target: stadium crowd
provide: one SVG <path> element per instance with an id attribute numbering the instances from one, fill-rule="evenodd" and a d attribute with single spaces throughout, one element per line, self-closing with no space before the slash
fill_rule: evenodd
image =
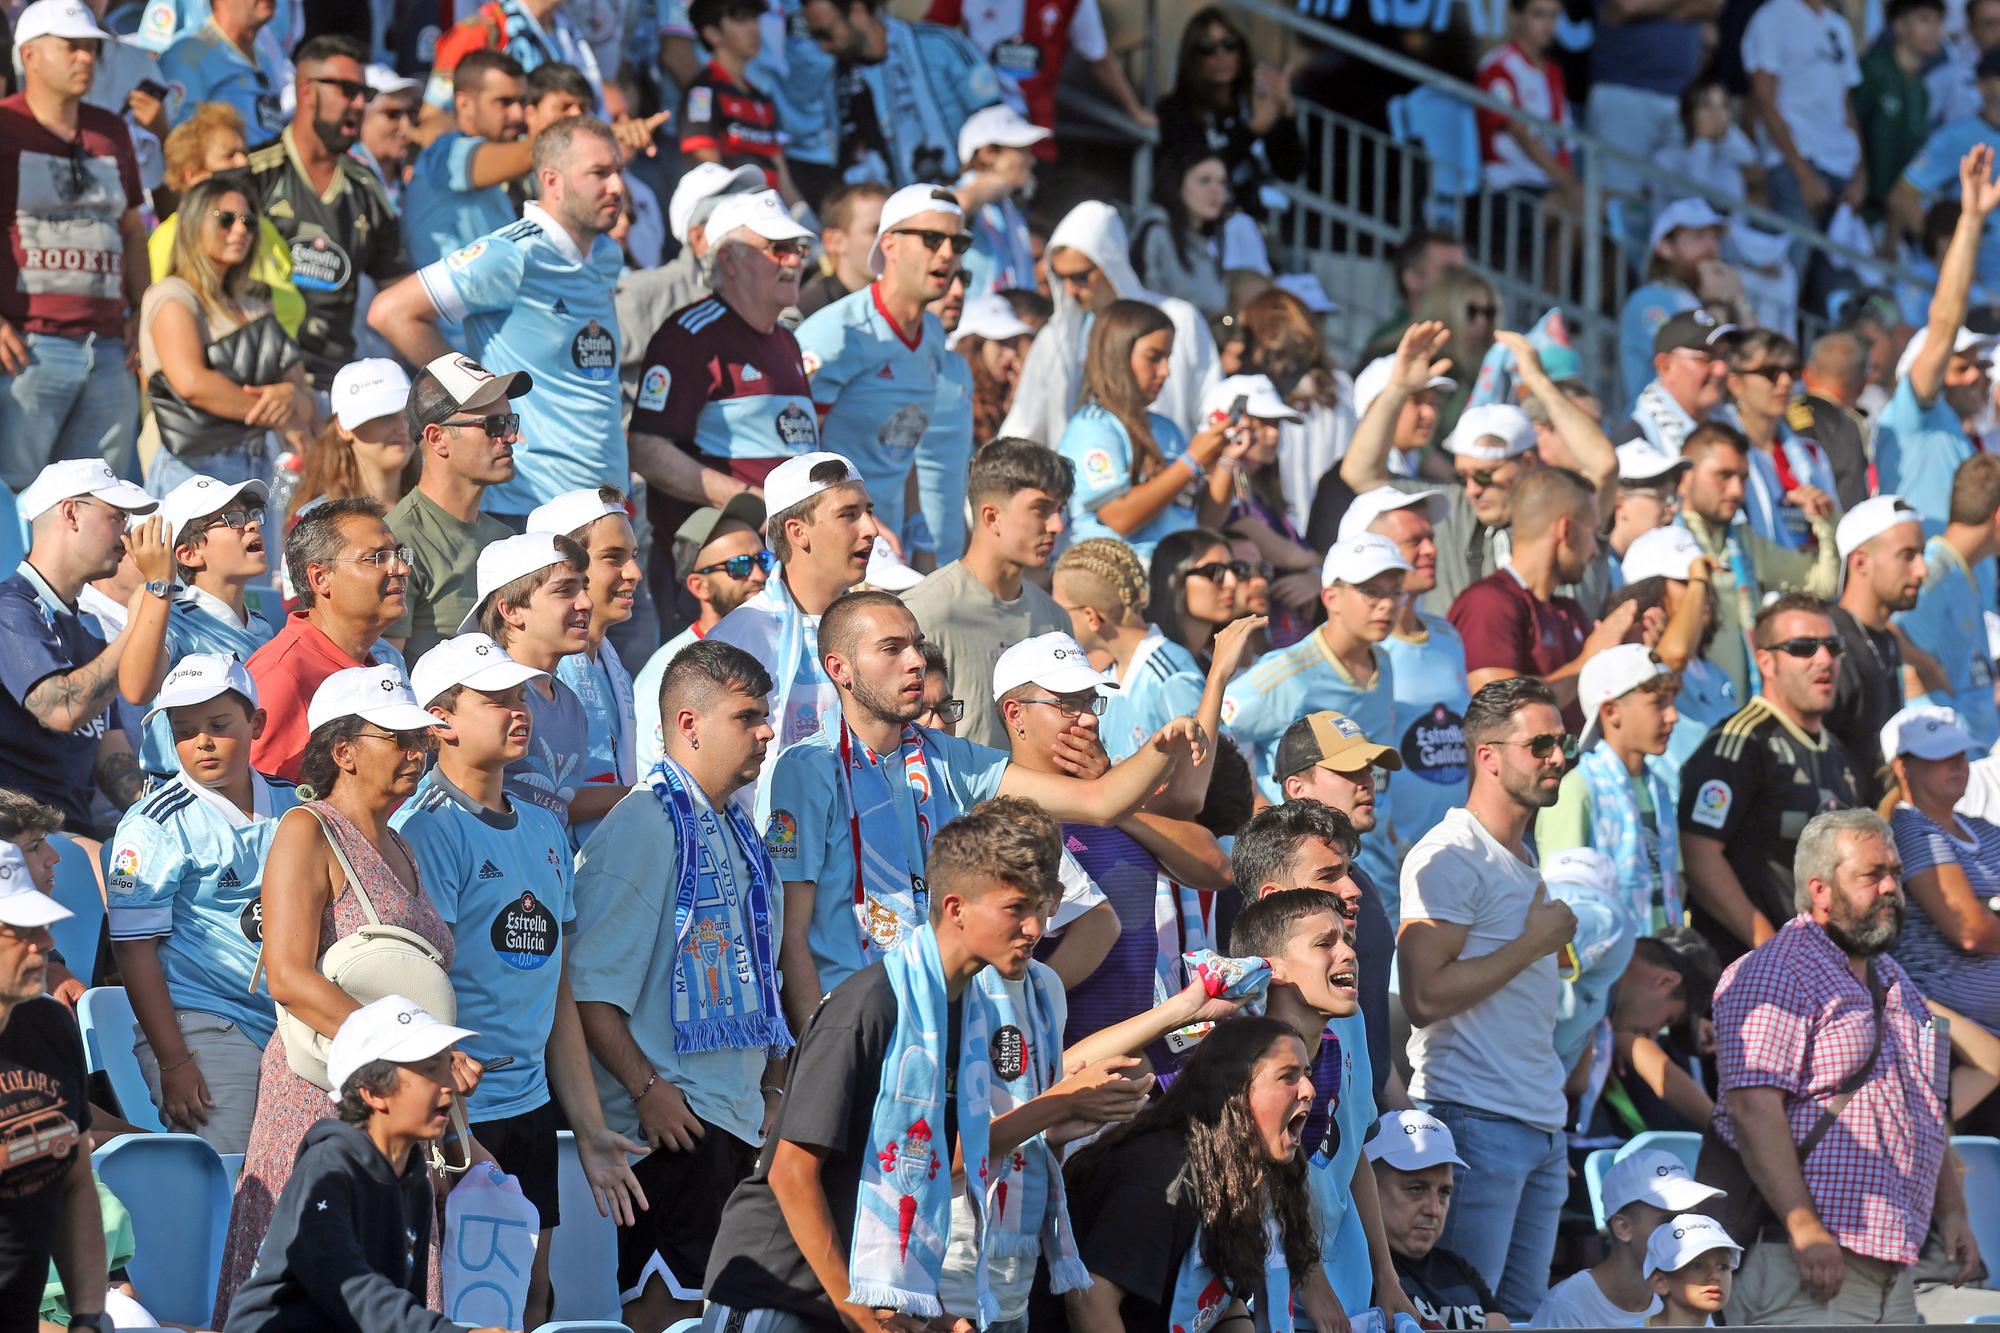
<path id="1" fill-rule="evenodd" d="M 1263 65 L 1227 9 L 1196 12 L 1157 108 L 1134 93 L 1095 0 L 932 2 L 924 22 L 852 0 L 490 0 L 443 26 L 421 5 L 371 4 L 357 36 L 286 0 L 35 0 L 7 11 L 14 91 L 0 102 L 0 553 L 0 832 L 0 1330 L 158 1327 L 129 1266 L 180 1199 L 118 1196 L 93 1175 L 92 1150 L 159 1123 L 235 1173 L 209 1328 L 450 1330 L 461 1198 L 499 1189 L 531 1235 L 505 1328 L 550 1320 L 567 1153 L 615 1251 L 617 1302 L 637 1333 L 1281 1331 L 1953 1322 L 2000 1311 L 1955 1138 L 2000 1124 L 2000 412 L 1991 366 L 2000 316 L 2000 8 L 1902 0 L 1852 16 L 1819 0 L 1766 0 L 1714 51 L 1720 0 L 1602 0 L 1574 118 L 1556 0 L 1513 0 L 1478 87 L 1558 125 L 1576 119 L 1673 173 L 1868 248 L 1924 282 L 1876 290 L 1806 247 L 1633 172 L 1605 177 L 1641 260 L 1612 365 L 1590 365 L 1557 311 L 1502 309 L 1507 238 L 1418 229 L 1387 260 L 1399 307 L 1361 348 L 1330 346 L 1326 291 L 1271 226 L 1307 168 L 1289 69 Z M 1155 198 L 1039 209 L 1037 177 L 1060 179 L 1055 85 L 1071 53 L 1102 99 L 1158 144 Z M 1553 218 L 1583 199 L 1571 146 L 1482 110 L 1484 187 Z M 79 911 L 103 928 L 81 951 L 54 942 Z"/>

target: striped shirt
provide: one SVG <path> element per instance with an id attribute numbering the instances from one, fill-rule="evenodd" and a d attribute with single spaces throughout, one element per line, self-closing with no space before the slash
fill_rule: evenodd
<path id="1" fill-rule="evenodd" d="M 1989 1030 L 2000 1031 L 2000 956 L 1968 952 L 1946 938 L 1913 894 L 1894 955 L 1927 996 L 1963 1014 Z M 1971 836 L 1962 838 L 1908 804 L 1897 805 L 1890 826 L 1901 858 L 1906 888 L 1911 877 L 1944 865 L 1956 865 L 1964 874 L 1975 898 L 1983 904 L 2000 894 L 2000 828 L 1980 818 L 1959 814 L 1958 822 Z"/>

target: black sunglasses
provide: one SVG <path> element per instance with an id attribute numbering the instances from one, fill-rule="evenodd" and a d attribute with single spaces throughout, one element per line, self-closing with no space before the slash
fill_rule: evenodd
<path id="1" fill-rule="evenodd" d="M 1499 313 L 1498 306 L 1494 304 L 1476 303 L 1469 303 L 1465 309 L 1466 319 L 1483 319 L 1489 321 L 1497 320 Z"/>
<path id="2" fill-rule="evenodd" d="M 258 220 L 258 214 L 248 211 L 238 212 L 230 210 L 216 209 L 211 211 L 211 216 L 216 220 L 223 231 L 228 232 L 240 224 L 247 230 L 255 230 Z"/>
<path id="3" fill-rule="evenodd" d="M 1226 576 L 1230 576 L 1239 581 L 1247 581 L 1251 574 L 1252 568 L 1249 562 L 1240 560 L 1217 561 L 1191 567 L 1187 571 L 1187 575 L 1201 577 L 1214 582 L 1220 582 Z"/>
<path id="4" fill-rule="evenodd" d="M 377 91 L 362 82 L 318 76 L 309 76 L 310 81 L 336 89 L 349 101 L 359 99 L 365 104 L 373 101 Z"/>
<path id="5" fill-rule="evenodd" d="M 1223 52 L 1239 53 L 1245 48 L 1242 40 L 1232 35 L 1216 39 L 1204 39 L 1197 41 L 1194 45 L 1195 52 L 1203 57 Z"/>
<path id="6" fill-rule="evenodd" d="M 753 568 L 769 573 L 777 562 L 773 553 L 768 550 L 761 550 L 754 553 L 732 556 L 721 562 L 693 570 L 697 575 L 723 571 L 731 578 L 740 580 L 749 577 Z"/>
<path id="7" fill-rule="evenodd" d="M 1559 748 L 1566 760 L 1575 758 L 1578 750 L 1578 739 L 1569 733 L 1544 733 L 1519 741 L 1504 741 L 1500 743 L 1519 746 L 1529 749 L 1534 758 L 1544 760 Z"/>
<path id="8" fill-rule="evenodd" d="M 1065 273 L 1051 266 L 1050 273 L 1053 279 L 1068 287 L 1087 287 L 1097 272 L 1097 266 L 1088 263 L 1085 267 L 1073 273 Z"/>
<path id="9" fill-rule="evenodd" d="M 1799 659 L 1811 659 L 1823 648 L 1831 657 L 1838 658 L 1844 651 L 1844 641 L 1838 636 L 1815 637 L 1811 636 L 1797 636 L 1768 645 L 1768 651 L 1784 654 Z"/>
<path id="10" fill-rule="evenodd" d="M 1796 380 L 1802 372 L 1802 365 L 1794 363 L 1774 364 L 1738 370 L 1738 374 L 1761 377 L 1774 382 L 1783 377 L 1789 377 Z"/>
<path id="11" fill-rule="evenodd" d="M 890 234 L 917 238 L 926 250 L 934 252 L 948 243 L 954 256 L 964 256 L 972 246 L 972 236 L 963 232 L 950 233 L 928 229 L 912 229 L 899 228 L 891 230 Z"/>
<path id="12" fill-rule="evenodd" d="M 517 413 L 505 413 L 468 418 L 450 419 L 440 424 L 448 426 L 480 426 L 491 438 L 504 439 L 519 435 L 521 416 Z"/>

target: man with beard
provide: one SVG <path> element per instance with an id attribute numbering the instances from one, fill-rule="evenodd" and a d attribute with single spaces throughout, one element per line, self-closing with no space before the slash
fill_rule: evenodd
<path id="1" fill-rule="evenodd" d="M 1689 434 L 1723 403 L 1726 391 L 1727 367 L 1724 352 L 1727 339 L 1736 331 L 1735 326 L 1721 323 L 1704 309 L 1693 309 L 1673 317 L 1660 326 L 1653 339 L 1653 380 L 1639 390 L 1631 418 L 1611 431 L 1615 445 L 1644 440 L 1668 455 L 1678 452 Z"/>
<path id="2" fill-rule="evenodd" d="M 1865 805 L 1873 807 L 1882 797 L 1880 732 L 1903 703 L 1901 633 L 1890 625 L 1890 614 L 1915 608 L 1926 574 L 1921 516 L 1898 496 L 1883 493 L 1853 508 L 1842 518 L 1837 531 L 1837 552 L 1846 570 L 1840 601 L 1830 610 L 1835 630 L 1847 647 L 1840 661 L 1834 705 L 1826 717 L 1827 728 L 1841 741 L 1855 764 Z"/>
<path id="3" fill-rule="evenodd" d="M 439 325 L 462 323 L 468 352 L 486 365 L 531 371 L 536 392 L 520 401 L 514 475 L 490 488 L 482 507 L 519 532 L 531 510 L 568 491 L 608 486 L 625 491 L 629 478 L 618 375 L 618 323 L 611 293 L 624 260 L 610 233 L 620 217 L 626 194 L 619 143 L 611 127 L 592 117 L 576 117 L 547 126 L 534 140 L 533 165 L 541 196 L 525 204 L 521 220 L 481 237 L 377 296 L 368 320 L 407 360 L 426 364 L 449 351 Z"/>
<path id="4" fill-rule="evenodd" d="M 1720 1096 L 1714 1132 L 1737 1152 L 1775 1221 L 1750 1241 L 1727 1314 L 1730 1325 L 1917 1322 L 1911 1270 L 1933 1224 L 1956 1283 L 1965 1281 L 1979 1266 L 1956 1162 L 1946 1149 L 1947 1051 L 1924 998 L 1891 954 L 1906 914 L 1899 858 L 1888 828 L 1871 810 L 1844 810 L 1818 815 L 1802 828 L 1793 862 L 1796 915 L 1722 974 L 1714 1000 Z"/>
<path id="5" fill-rule="evenodd" d="M 1682 769 L 1679 821 L 1692 922 L 1727 960 L 1767 940 L 1790 913 L 1794 852 L 1807 823 L 1818 813 L 1860 805 L 1860 782 L 1845 747 L 1822 723 L 1833 706 L 1843 640 L 1836 634 L 1825 603 L 1809 594 L 1785 594 L 1758 613 L 1752 634 L 1763 691 L 1709 735 Z"/>
<path id="6" fill-rule="evenodd" d="M 460 61 L 452 76 L 455 125 L 424 148 L 416 159 L 401 204 L 407 244 L 412 261 L 419 266 L 434 263 L 485 234 L 507 226 L 517 215 L 507 187 L 530 170 L 533 146 L 524 129 L 525 75 L 517 61 L 501 51 L 477 50 Z"/>
<path id="7" fill-rule="evenodd" d="M 260 213 L 274 224 L 290 249 L 293 280 L 305 300 L 306 314 L 298 333 L 306 370 L 316 389 L 329 393 L 335 373 L 357 355 L 354 324 L 361 274 L 383 288 L 410 272 L 396 212 L 375 172 L 349 151 L 359 139 L 370 90 L 366 82 L 367 48 L 344 34 L 328 33 L 307 39 L 296 50 L 296 110 L 278 140 L 252 151 L 248 163 Z M 442 344 L 405 353 L 411 362 L 422 365 L 448 349 Z"/>
<path id="8" fill-rule="evenodd" d="M 1413 847 L 1401 870 L 1403 923 L 1398 946 L 1400 992 L 1410 1023 L 1411 1097 L 1446 1125 L 1477 1169 L 1466 1173 L 1438 1243 L 1463 1255 L 1478 1271 L 1510 1319 L 1524 1320 L 1546 1294 L 1560 1211 L 1568 1192 L 1565 1075 L 1553 1041 L 1559 1002 L 1558 952 L 1574 937 L 1577 919 L 1569 906 L 1548 896 L 1529 837 L 1537 814 L 1555 803 L 1573 747 L 1551 687 L 1530 676 L 1514 676 L 1487 685 L 1472 697 L 1463 726 L 1472 774 L 1468 797 Z"/>

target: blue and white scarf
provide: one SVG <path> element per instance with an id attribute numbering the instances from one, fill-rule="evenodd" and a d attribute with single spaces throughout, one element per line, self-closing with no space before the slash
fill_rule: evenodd
<path id="1" fill-rule="evenodd" d="M 795 1044 L 782 1011 L 777 987 L 771 912 L 771 887 L 779 878 L 765 846 L 740 808 L 728 801 L 720 817 L 705 803 L 697 814 L 690 775 L 665 756 L 649 772 L 647 784 L 674 823 L 677 843 L 674 908 L 677 960 L 671 1003 L 676 1052 L 763 1048 L 769 1057 L 782 1056 Z M 710 850 L 732 835 L 750 873 L 747 889 L 738 887 L 729 857 Z"/>
<path id="2" fill-rule="evenodd" d="M 1773 449 L 1752 448 L 1744 511 L 1754 531 L 1789 549 L 1808 549 L 1814 544 L 1813 529 L 1802 510 L 1787 503 L 1785 489 L 1773 454 L 1782 450 L 1785 465 L 1797 485 L 1813 485 L 1832 497 L 1835 488 L 1830 464 L 1817 443 L 1794 432 L 1782 417 L 1776 421 Z M 1732 404 L 1719 410 L 1717 417 L 1741 429 L 1741 416 Z"/>
<path id="3" fill-rule="evenodd" d="M 1761 595 L 1761 586 L 1738 531 L 1739 524 L 1747 527 L 1747 521 L 1740 512 L 1735 521 L 1720 527 L 1721 555 L 1732 575 L 1738 615 L 1738 631 L 1744 640 L 1749 697 L 1761 693 L 1761 673 L 1756 664 L 1756 650 L 1751 635 Z M 1704 551 L 1709 552 L 1709 542 L 1702 538 L 1716 533 L 1716 526 L 1703 521 L 1699 529 L 1689 521 L 1689 515 L 1684 511 L 1675 521 L 1695 534 Z M 1723 595 L 1718 588 L 1715 595 Z"/>
<path id="4" fill-rule="evenodd" d="M 1091 1279 L 1077 1249 L 1068 1211 L 1060 1160 L 1040 1134 L 996 1164 L 986 1195 L 987 1228 L 985 1253 L 1002 1258 L 1047 1257 L 1052 1288 L 1056 1293 L 1090 1286 Z M 986 1010 L 982 1023 L 991 1035 L 989 1052 L 992 1071 L 991 1112 L 998 1118 L 1047 1091 L 1062 1079 L 1062 1033 L 1054 1028 L 1048 988 L 1062 983 L 1045 964 L 1031 961 L 1028 977 L 1014 984 L 989 966 L 974 978 L 969 999 Z"/>
<path id="5" fill-rule="evenodd" d="M 1243 1295 L 1257 1333 L 1286 1333 L 1293 1328 L 1290 1276 L 1281 1234 L 1275 1218 L 1266 1218 L 1267 1255 L 1264 1288 L 1261 1292 L 1242 1294 L 1231 1292 L 1221 1277 L 1208 1268 L 1202 1257 L 1201 1230 L 1197 1230 L 1177 1274 L 1169 1313 L 1171 1333 L 1206 1333 L 1218 1324 L 1237 1295 Z M 1274 1318 L 1274 1313 L 1282 1311 L 1282 1317 Z"/>
<path id="6" fill-rule="evenodd" d="M 1631 777 L 1624 764 L 1608 746 L 1600 743 L 1582 752 L 1577 765 L 1590 791 L 1594 846 L 1613 861 L 1631 920 L 1642 935 L 1682 920 L 1682 906 L 1677 874 L 1677 837 L 1672 822 L 1677 803 L 1669 783 L 1648 758 L 1642 776 L 1652 800 L 1657 828 L 1658 881 L 1654 881 L 1653 856 L 1649 856 L 1640 812 L 1631 787 Z"/>
<path id="7" fill-rule="evenodd" d="M 966 1172 L 966 1203 L 972 1213 L 980 1328 L 998 1316 L 998 1303 L 988 1288 L 985 1201 L 991 1178 L 988 1151 L 993 1086 L 989 1071 L 988 1006 L 976 1003 L 963 1004 L 958 1067 L 951 1081 L 942 1069 L 950 1046 L 946 1028 L 951 1011 L 934 928 L 926 924 L 882 961 L 897 1004 L 896 1023 L 870 1119 L 867 1147 L 863 1151 L 849 1258 L 850 1302 L 930 1319 L 944 1313 L 938 1292 L 950 1231 L 952 1198 L 952 1144 L 945 1138 L 946 1100 L 955 1085 L 957 1134 Z"/>
<path id="8" fill-rule="evenodd" d="M 1665 389 L 1656 378 L 1640 392 L 1633 408 L 1632 417 L 1646 439 L 1659 450 L 1671 457 L 1679 457 L 1686 438 L 1699 424 Z"/>
<path id="9" fill-rule="evenodd" d="M 950 793 L 931 771 L 921 728 L 905 725 L 896 752 L 880 756 L 854 737 L 842 717 L 835 750 L 846 790 L 854 858 L 853 898 L 861 949 L 869 962 L 892 951 L 929 918 L 929 894 L 923 875 L 929 842 L 936 831 L 960 813 Z M 914 826 L 903 817 L 891 784 L 906 782 L 915 814 Z"/>

